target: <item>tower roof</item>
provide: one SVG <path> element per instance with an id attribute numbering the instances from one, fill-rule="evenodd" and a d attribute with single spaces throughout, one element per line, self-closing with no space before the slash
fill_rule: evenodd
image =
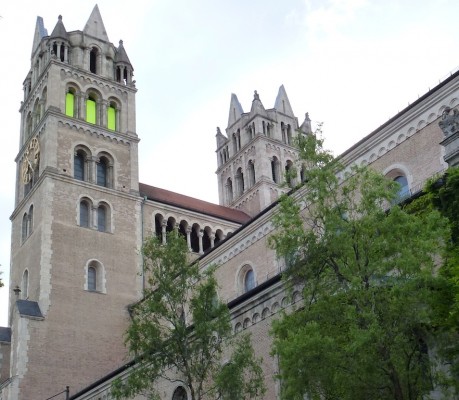
<path id="1" fill-rule="evenodd" d="M 265 109 L 260 99 L 259 95 L 255 89 L 254 94 L 254 98 L 252 102 L 251 113 L 251 114 L 255 115 L 256 114 L 267 116 L 266 110 Z"/>
<path id="2" fill-rule="evenodd" d="M 228 141 L 227 137 L 223 135 L 219 127 L 217 127 L 216 139 L 217 143 L 217 148 L 219 148 L 223 145 Z"/>
<path id="3" fill-rule="evenodd" d="M 55 26 L 52 32 L 50 37 L 53 38 L 57 38 L 68 39 L 68 35 L 66 30 L 62 21 L 62 15 L 59 15 L 58 17 L 58 21 Z"/>
<path id="4" fill-rule="evenodd" d="M 305 114 L 305 119 L 301 125 L 300 128 L 301 131 L 307 134 L 312 132 L 311 124 L 311 120 L 308 113 Z"/>
<path id="5" fill-rule="evenodd" d="M 109 41 L 99 9 L 97 3 L 93 9 L 89 18 L 84 28 L 83 32 L 86 34 L 102 40 L 107 42 Z"/>
<path id="6" fill-rule="evenodd" d="M 281 85 L 278 92 L 276 99 L 274 108 L 278 111 L 290 116 L 294 117 L 293 111 L 288 98 L 284 85 Z"/>
<path id="7" fill-rule="evenodd" d="M 131 65 L 130 61 L 124 48 L 122 39 L 119 42 L 119 46 L 117 49 L 115 56 L 115 62 L 120 63 L 125 63 Z"/>
<path id="8" fill-rule="evenodd" d="M 32 49 L 32 54 L 33 54 L 39 45 L 43 37 L 48 36 L 48 33 L 44 25 L 43 17 L 37 16 L 36 24 Z"/>
<path id="9" fill-rule="evenodd" d="M 240 103 L 236 95 L 237 94 L 232 93 L 231 96 L 230 109 L 229 111 L 228 126 L 230 126 L 240 118 L 243 113 L 244 112 Z"/>

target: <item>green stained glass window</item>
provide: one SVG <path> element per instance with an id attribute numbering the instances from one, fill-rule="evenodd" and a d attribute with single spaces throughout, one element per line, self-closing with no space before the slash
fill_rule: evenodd
<path id="1" fill-rule="evenodd" d="M 96 103 L 94 100 L 90 99 L 89 98 L 86 102 L 86 121 L 93 124 L 96 124 Z"/>
<path id="2" fill-rule="evenodd" d="M 107 125 L 108 129 L 112 130 L 116 130 L 116 110 L 113 106 L 109 106 L 107 112 Z"/>
<path id="3" fill-rule="evenodd" d="M 66 115 L 70 117 L 74 117 L 74 94 L 70 92 L 69 91 L 66 95 L 65 112 Z"/>

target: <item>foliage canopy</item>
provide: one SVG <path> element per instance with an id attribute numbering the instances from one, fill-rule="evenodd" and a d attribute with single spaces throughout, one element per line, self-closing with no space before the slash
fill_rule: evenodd
<path id="1" fill-rule="evenodd" d="M 133 307 L 131 312 L 132 322 L 126 333 L 126 341 L 129 351 L 135 362 L 135 366 L 125 380 L 117 379 L 112 388 L 112 394 L 118 399 L 143 394 L 152 399 L 159 398 L 158 384 L 165 381 L 182 383 L 192 400 L 225 398 L 225 399 L 256 399 L 264 394 L 264 382 L 259 360 L 255 358 L 250 339 L 246 334 L 233 337 L 227 305 L 220 302 L 217 297 L 217 283 L 211 267 L 202 273 L 197 262 L 192 264 L 187 261 L 188 251 L 185 240 L 174 230 L 167 237 L 167 244 L 163 245 L 157 238 L 151 237 L 144 244 L 145 273 L 148 278 L 148 287 L 145 291 L 144 299 Z"/>
<path id="2" fill-rule="evenodd" d="M 270 240 L 279 257 L 287 259 L 286 283 L 303 285 L 304 304 L 302 308 L 274 322 L 272 331 L 274 338 L 273 352 L 279 355 L 283 399 L 303 399 L 306 394 L 311 399 L 424 399 L 439 381 L 442 369 L 436 363 L 440 358 L 429 357 L 429 351 L 438 343 L 438 324 L 445 312 L 443 304 L 451 300 L 450 286 L 445 278 L 437 272 L 445 243 L 449 242 L 448 220 L 432 207 L 424 213 L 409 212 L 396 204 L 399 185 L 369 168 L 354 167 L 341 180 L 337 177 L 344 169 L 334 157 L 323 148 L 323 141 L 313 134 L 299 139 L 300 156 L 306 168 L 306 183 L 304 188 L 281 199 L 279 212 L 274 221 L 279 231 Z"/>

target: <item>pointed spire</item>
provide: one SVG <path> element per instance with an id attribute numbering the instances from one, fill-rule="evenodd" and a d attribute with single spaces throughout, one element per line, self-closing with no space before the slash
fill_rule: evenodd
<path id="1" fill-rule="evenodd" d="M 124 63 L 130 65 L 131 65 L 130 61 L 124 48 L 122 39 L 119 42 L 119 46 L 117 49 L 115 56 L 115 62 L 118 63 Z"/>
<path id="2" fill-rule="evenodd" d="M 68 40 L 68 35 L 62 21 L 62 15 L 59 15 L 58 17 L 58 21 L 52 32 L 50 37 L 53 38 L 61 38 L 67 40 Z"/>
<path id="3" fill-rule="evenodd" d="M 219 148 L 227 142 L 228 140 L 222 133 L 219 127 L 217 127 L 216 139 L 217 143 L 217 149 Z"/>
<path id="4" fill-rule="evenodd" d="M 294 115 L 288 98 L 286 92 L 284 85 L 281 85 L 278 92 L 276 99 L 274 108 L 278 111 L 285 114 L 293 117 Z"/>
<path id="5" fill-rule="evenodd" d="M 257 114 L 267 116 L 266 110 L 265 109 L 260 99 L 259 95 L 255 89 L 254 94 L 254 98 L 252 102 L 251 113 L 251 114 L 255 115 Z"/>
<path id="6" fill-rule="evenodd" d="M 235 123 L 238 119 L 240 119 L 243 113 L 244 112 L 240 103 L 235 93 L 234 95 L 234 92 L 231 96 L 230 109 L 229 111 L 228 126 L 230 126 Z"/>
<path id="7" fill-rule="evenodd" d="M 307 134 L 312 133 L 311 122 L 311 120 L 309 116 L 309 113 L 306 113 L 304 122 L 301 124 L 300 129 L 303 133 Z"/>
<path id="8" fill-rule="evenodd" d="M 36 25 L 34 35 L 32 50 L 32 54 L 33 54 L 39 45 L 43 37 L 48 36 L 48 33 L 44 25 L 43 17 L 37 16 Z"/>
<path id="9" fill-rule="evenodd" d="M 83 31 L 86 34 L 102 40 L 107 42 L 109 41 L 99 9 L 97 4 L 96 4 L 87 22 Z"/>

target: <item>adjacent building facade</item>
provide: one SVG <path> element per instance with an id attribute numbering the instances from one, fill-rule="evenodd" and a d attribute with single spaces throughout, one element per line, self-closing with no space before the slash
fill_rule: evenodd
<path id="1" fill-rule="evenodd" d="M 216 275 L 220 286 L 219 297 L 230 307 L 234 332 L 251 331 L 256 354 L 262 356 L 267 388 L 266 399 L 277 399 L 279 389 L 275 377 L 277 362 L 270 354 L 269 326 L 279 311 L 301 301 L 301 293 L 296 291 L 290 299 L 284 293 L 280 276 L 285 264 L 269 247 L 267 241 L 274 228 L 271 221 L 279 195 L 302 181 L 302 171 L 293 142 L 296 135 L 307 135 L 312 132 L 309 116 L 300 124 L 293 112 L 284 87 L 280 87 L 273 109 L 265 109 L 256 91 L 249 111 L 245 113 L 235 94 L 231 98 L 226 136 L 217 128 L 217 173 L 220 205 L 213 204 L 138 182 L 138 138 L 135 122 L 136 118 L 134 70 L 122 42 L 116 46 L 109 41 L 99 10 L 96 5 L 82 31 L 67 31 L 60 16 L 50 35 L 46 30 L 42 18 L 38 18 L 34 37 L 30 71 L 24 82 L 24 99 L 21 105 L 20 147 L 16 159 L 16 202 L 12 215 L 11 284 L 9 327 L 0 329 L 1 399 L 47 399 L 69 387 L 73 399 L 108 399 L 111 379 L 130 370 L 122 337 L 129 323 L 128 306 L 142 298 L 143 288 L 141 245 L 147 235 L 156 234 L 166 240 L 166 233 L 176 227 L 187 242 L 192 258 L 200 257 L 201 266 L 218 264 Z M 459 101 L 459 72 L 441 83 L 341 155 L 344 165 L 369 165 L 402 184 L 401 196 L 409 196 L 420 190 L 426 180 L 457 161 L 457 105 Z M 186 390 L 179 382 L 161 387 L 164 399 L 186 399 Z"/>

